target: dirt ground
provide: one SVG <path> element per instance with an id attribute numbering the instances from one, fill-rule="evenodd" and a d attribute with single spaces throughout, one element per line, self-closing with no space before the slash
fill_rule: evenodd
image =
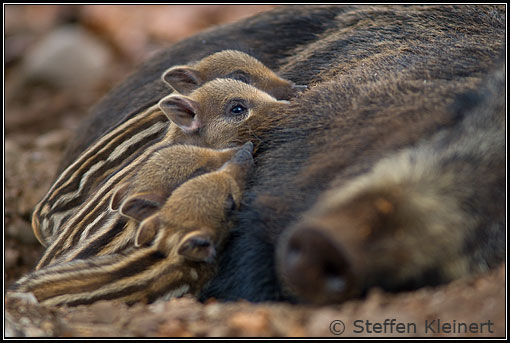
<path id="1" fill-rule="evenodd" d="M 31 231 L 30 218 L 32 209 L 50 187 L 63 151 L 90 106 L 155 50 L 212 25 L 235 20 L 274 6 L 89 6 L 22 6 L 6 5 L 5 79 L 4 194 L 4 284 L 5 288 L 33 268 L 43 249 Z M 4 300 L 5 337 L 25 336 L 34 337 L 58 336 L 63 337 L 196 337 L 200 336 L 287 337 L 307 336 L 324 337 L 353 337 L 376 336 L 450 337 L 469 336 L 504 337 L 506 332 L 505 321 L 506 294 L 505 281 L 506 269 L 504 264 L 487 274 L 456 281 L 448 285 L 391 295 L 374 288 L 364 299 L 353 300 L 343 304 L 320 307 L 279 303 L 254 304 L 244 301 L 224 303 L 212 299 L 203 304 L 188 297 L 147 305 L 138 304 L 131 307 L 112 301 L 101 301 L 89 306 L 50 308 L 41 306 L 28 296 Z M 87 63 L 102 71 L 93 77 L 84 69 L 68 68 L 64 62 L 47 51 L 58 51 L 49 39 L 63 28 L 72 33 L 69 26 L 82 28 L 86 34 L 76 36 L 96 54 L 84 59 L 84 67 Z M 68 78 L 79 81 L 70 84 Z M 77 43 L 74 37 L 69 44 Z M 46 70 L 58 70 L 52 74 Z"/>

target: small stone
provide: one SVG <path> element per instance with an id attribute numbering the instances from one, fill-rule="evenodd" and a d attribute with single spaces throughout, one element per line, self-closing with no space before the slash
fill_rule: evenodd
<path id="1" fill-rule="evenodd" d="M 27 317 L 23 317 L 19 319 L 19 323 L 24 326 L 28 326 L 31 325 L 31 321 Z"/>
<path id="2" fill-rule="evenodd" d="M 8 292 L 8 297 L 12 299 L 19 299 L 29 304 L 37 304 L 39 303 L 37 299 L 33 293 L 31 292 Z M 23 319 L 28 320 L 29 319 L 24 317 Z"/>
<path id="3" fill-rule="evenodd" d="M 267 313 L 261 310 L 250 313 L 244 312 L 237 313 L 232 316 L 228 321 L 229 325 L 234 328 L 238 330 L 240 335 L 247 336 L 267 336 L 271 333 L 268 332 L 269 328 L 269 322 Z"/>
<path id="4" fill-rule="evenodd" d="M 187 330 L 185 326 L 181 321 L 172 319 L 166 322 L 160 326 L 156 335 L 160 337 L 193 337 L 193 334 L 188 330 Z"/>
<path id="5" fill-rule="evenodd" d="M 72 87 L 78 89 L 87 89 L 95 86 L 104 78 L 111 60 L 111 53 L 104 43 L 79 26 L 68 25 L 58 28 L 50 33 L 28 52 L 23 62 L 23 73 L 27 81 L 41 81 L 60 88 Z"/>
<path id="6" fill-rule="evenodd" d="M 217 303 L 212 303 L 214 304 L 206 305 L 204 311 L 206 316 L 209 317 L 215 318 L 220 316 L 222 315 L 224 310 L 222 305 Z"/>
<path id="7" fill-rule="evenodd" d="M 35 139 L 35 145 L 43 149 L 59 148 L 63 146 L 67 142 L 69 138 L 69 130 L 63 130 L 54 130 L 40 136 Z M 35 158 L 35 155 L 32 155 L 32 158 Z"/>
<path id="8" fill-rule="evenodd" d="M 166 302 L 156 302 L 150 306 L 150 309 L 152 313 L 159 314 L 164 313 L 166 310 Z"/>
<path id="9" fill-rule="evenodd" d="M 42 329 L 35 327 L 32 326 L 25 329 L 25 333 L 27 337 L 43 337 L 48 336 Z"/>
<path id="10" fill-rule="evenodd" d="M 6 248 L 4 252 L 4 259 L 5 267 L 6 269 L 13 268 L 16 266 L 20 255 L 19 251 L 10 248 Z"/>

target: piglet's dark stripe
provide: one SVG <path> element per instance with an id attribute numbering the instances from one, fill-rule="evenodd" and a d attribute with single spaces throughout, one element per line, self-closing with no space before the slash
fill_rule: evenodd
<path id="1" fill-rule="evenodd" d="M 153 106 L 107 134 L 101 138 L 82 154 L 76 161 L 63 171 L 46 196 L 39 202 L 34 211 L 32 223 L 34 232 L 39 240 L 45 245 L 58 236 L 65 230 L 65 225 L 70 219 L 75 219 L 75 215 L 70 216 L 65 214 L 75 211 L 83 206 L 84 202 L 102 186 L 104 182 L 124 169 L 150 146 L 163 139 L 169 126 L 169 122 L 166 115 Z M 55 221 L 51 218 L 60 218 L 64 219 Z"/>

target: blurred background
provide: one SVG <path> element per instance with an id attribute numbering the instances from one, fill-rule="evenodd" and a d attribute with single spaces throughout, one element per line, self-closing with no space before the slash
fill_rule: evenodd
<path id="1" fill-rule="evenodd" d="M 91 106 L 97 102 L 106 92 L 120 82 L 140 64 L 160 49 L 212 26 L 236 21 L 263 11 L 271 10 L 275 5 L 4 5 L 4 72 L 4 118 L 5 174 L 4 259 L 6 286 L 32 268 L 42 253 L 42 247 L 33 235 L 30 222 L 33 208 L 51 186 L 63 150 Z"/>

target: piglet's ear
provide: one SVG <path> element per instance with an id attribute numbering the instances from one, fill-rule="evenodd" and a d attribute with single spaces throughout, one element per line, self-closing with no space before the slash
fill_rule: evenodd
<path id="1" fill-rule="evenodd" d="M 135 247 L 139 247 L 147 244 L 151 242 L 155 237 L 160 227 L 160 222 L 158 217 L 154 216 L 146 219 L 139 225 L 135 238 Z"/>
<path id="2" fill-rule="evenodd" d="M 121 215 L 134 219 L 136 221 L 140 222 L 153 214 L 162 206 L 165 196 L 162 194 L 154 192 L 148 192 L 146 193 L 139 193 L 131 196 L 126 199 L 120 206 L 119 211 Z"/>
<path id="3" fill-rule="evenodd" d="M 110 201 L 110 210 L 113 211 L 117 211 L 119 208 L 121 203 L 125 198 L 129 190 L 129 185 L 125 183 L 118 186 L 111 198 Z"/>
<path id="4" fill-rule="evenodd" d="M 182 130 L 187 133 L 192 133 L 196 131 L 200 128 L 200 123 L 197 114 L 199 110 L 198 103 L 188 97 L 181 95 L 171 95 L 162 99 L 159 103 L 160 108 L 172 122 L 173 122 Z"/>
<path id="5" fill-rule="evenodd" d="M 183 256 L 188 259 L 193 261 L 208 262 L 210 263 L 213 262 L 216 254 L 216 251 L 211 237 L 207 234 L 200 231 L 194 231 L 183 238 L 180 245 L 178 249 L 178 254 Z"/>
<path id="6" fill-rule="evenodd" d="M 162 78 L 163 81 L 178 92 L 182 94 L 188 94 L 198 87 L 203 83 L 199 72 L 196 70 L 186 66 L 176 66 L 169 69 L 163 73 Z"/>

